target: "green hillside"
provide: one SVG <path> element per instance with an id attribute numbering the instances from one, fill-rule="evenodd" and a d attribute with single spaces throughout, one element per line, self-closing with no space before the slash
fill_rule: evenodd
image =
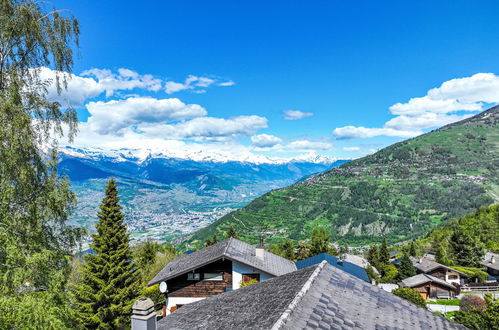
<path id="1" fill-rule="evenodd" d="M 272 191 L 255 200 L 245 207 L 223 217 L 211 225 L 198 231 L 188 242 L 196 245 L 213 235 L 221 236 L 228 227 L 234 226 L 245 240 L 257 242 L 257 232 L 273 233 L 271 240 L 277 241 L 285 237 L 296 239 L 307 239 L 315 226 L 322 226 L 330 230 L 336 241 L 353 245 L 362 245 L 376 241 L 383 235 L 392 243 L 422 236 L 433 228 L 449 219 L 465 215 L 482 206 L 486 206 L 499 201 L 499 162 L 498 158 L 499 142 L 499 107 L 495 107 L 466 120 L 446 126 L 418 137 L 395 144 L 366 157 L 352 161 L 332 170 L 289 187 Z"/>

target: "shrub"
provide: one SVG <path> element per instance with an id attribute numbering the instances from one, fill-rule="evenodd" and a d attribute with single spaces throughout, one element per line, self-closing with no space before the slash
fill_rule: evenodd
<path id="1" fill-rule="evenodd" d="M 394 265 L 390 264 L 381 264 L 379 267 L 379 271 L 381 272 L 382 276 L 379 281 L 382 283 L 396 283 L 397 281 L 398 275 L 398 271 L 396 267 Z"/>
<path id="2" fill-rule="evenodd" d="M 474 295 L 466 295 L 461 299 L 460 306 L 461 310 L 465 311 L 466 312 L 477 311 L 481 312 L 483 309 L 485 304 L 485 300 L 482 298 L 478 296 Z"/>
<path id="3" fill-rule="evenodd" d="M 426 302 L 424 299 L 418 292 L 411 288 L 402 287 L 392 291 L 392 293 L 419 306 L 425 308 L 426 308 Z"/>
<path id="4" fill-rule="evenodd" d="M 240 282 L 240 286 L 241 288 L 244 287 L 254 284 L 258 283 L 259 282 L 255 279 L 251 279 L 251 280 L 245 282 L 243 281 Z"/>
<path id="5" fill-rule="evenodd" d="M 466 267 L 454 266 L 453 268 L 466 274 L 467 275 L 469 280 L 473 282 L 476 281 L 482 283 L 487 281 L 488 275 L 487 273 L 477 268 L 471 267 Z"/>

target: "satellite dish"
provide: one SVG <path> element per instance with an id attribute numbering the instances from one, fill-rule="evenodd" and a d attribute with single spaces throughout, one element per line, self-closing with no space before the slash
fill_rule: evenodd
<path id="1" fill-rule="evenodd" d="M 167 283 L 163 281 L 163 282 L 160 283 L 159 288 L 161 293 L 166 293 L 167 291 Z"/>

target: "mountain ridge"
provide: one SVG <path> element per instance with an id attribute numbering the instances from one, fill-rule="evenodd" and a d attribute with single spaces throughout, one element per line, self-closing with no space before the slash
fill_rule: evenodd
<path id="1" fill-rule="evenodd" d="M 354 160 L 291 186 L 274 190 L 258 198 L 240 210 L 234 211 L 194 234 L 188 243 L 197 245 L 207 237 L 220 234 L 224 229 L 237 224 L 246 240 L 256 241 L 255 228 L 272 233 L 270 241 L 278 241 L 286 237 L 297 240 L 306 239 L 313 227 L 322 226 L 330 230 L 334 239 L 340 242 L 357 245 L 368 244 L 378 240 L 383 236 L 395 243 L 423 235 L 437 225 L 451 218 L 464 215 L 481 206 L 489 205 L 499 200 L 499 179 L 497 154 L 499 145 L 499 107 L 493 107 L 477 115 L 387 147 L 371 155 Z"/>

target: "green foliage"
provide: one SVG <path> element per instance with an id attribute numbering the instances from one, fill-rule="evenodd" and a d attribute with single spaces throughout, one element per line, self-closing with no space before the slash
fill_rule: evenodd
<path id="1" fill-rule="evenodd" d="M 488 275 L 486 272 L 479 269 L 478 268 L 470 267 L 453 266 L 451 267 L 455 269 L 466 274 L 469 281 L 482 283 L 487 281 Z"/>
<path id="2" fill-rule="evenodd" d="M 453 306 L 460 306 L 461 300 L 457 299 L 438 299 L 435 301 L 428 301 L 427 304 L 435 304 Z"/>
<path id="3" fill-rule="evenodd" d="M 335 248 L 331 246 L 330 237 L 324 228 L 317 228 L 313 230 L 311 239 L 310 248 L 310 256 L 317 255 L 323 253 L 327 253 L 331 255 L 337 255 L 337 252 Z"/>
<path id="4" fill-rule="evenodd" d="M 470 118 L 467 122 L 447 126 L 443 128 L 391 146 L 371 155 L 350 162 L 287 188 L 272 191 L 256 199 L 245 207 L 227 215 L 193 235 L 191 240 L 200 242 L 230 226 L 243 226 L 248 233 L 262 227 L 271 230 L 284 230 L 287 237 L 274 239 L 271 243 L 277 243 L 286 238 L 296 241 L 308 239 L 313 229 L 321 226 L 330 230 L 333 241 L 339 241 L 352 245 L 367 245 L 379 241 L 380 237 L 386 237 L 388 243 L 407 241 L 423 236 L 436 227 L 454 218 L 462 216 L 482 206 L 490 205 L 494 200 L 493 196 L 499 194 L 499 178 L 496 160 L 499 141 L 499 111 L 495 109 L 484 115 Z M 476 234 L 497 237 L 499 230 L 486 232 L 480 228 Z M 241 234 L 246 241 L 256 243 L 259 239 L 253 234 Z M 497 238 L 489 242 L 499 242 Z"/>
<path id="5" fill-rule="evenodd" d="M 30 327 L 35 328 L 67 328 L 73 325 L 67 306 L 68 299 L 64 288 L 69 271 L 67 256 L 75 247 L 82 234 L 80 230 L 68 226 L 66 222 L 76 201 L 74 195 L 69 189 L 69 183 L 56 172 L 56 160 L 57 140 L 61 137 L 64 125 L 68 126 L 68 134 L 71 139 L 76 132 L 76 112 L 70 109 L 63 111 L 58 103 L 47 98 L 47 81 L 42 79 L 38 68 L 50 65 L 57 70 L 70 72 L 73 64 L 72 48 L 78 40 L 79 29 L 77 20 L 53 9 L 47 2 L 26 0 L 0 0 L 0 194 L 0 328 Z M 60 93 L 65 86 L 63 75 L 58 75 L 55 84 Z M 42 150 L 41 146 L 49 147 L 49 152 Z"/>
<path id="6" fill-rule="evenodd" d="M 177 252 L 175 246 L 169 242 L 165 244 L 163 250 L 164 253 L 167 254 L 175 255 Z"/>
<path id="7" fill-rule="evenodd" d="M 110 179 L 106 188 L 106 192 L 98 213 L 99 222 L 96 226 L 97 234 L 92 235 L 92 242 L 91 247 L 97 255 L 87 254 L 85 258 L 85 262 L 80 285 L 75 289 L 76 305 L 79 317 L 85 328 L 98 329 L 110 329 L 128 325 L 131 312 L 131 307 L 139 293 L 139 274 L 132 260 L 132 255 L 129 245 L 129 238 L 119 202 L 118 191 L 114 179 Z"/>
<path id="8" fill-rule="evenodd" d="M 478 296 L 474 295 L 464 295 L 459 304 L 459 307 L 460 305 L 462 311 L 466 312 L 470 312 L 475 311 L 482 312 L 485 306 L 485 300 L 482 298 Z"/>
<path id="9" fill-rule="evenodd" d="M 411 242 L 408 249 L 408 254 L 409 256 L 416 257 L 418 255 L 416 247 L 416 244 L 413 242 Z"/>
<path id="10" fill-rule="evenodd" d="M 455 316 L 454 321 L 462 324 L 467 327 L 471 329 L 482 330 L 492 330 L 499 329 L 499 299 L 494 299 L 489 293 L 485 298 L 485 306 L 483 306 L 481 311 L 470 308 L 469 311 L 461 310 L 456 312 Z"/>
<path id="11" fill-rule="evenodd" d="M 400 281 L 402 280 L 413 276 L 417 274 L 416 269 L 408 255 L 404 255 L 403 259 L 401 261 L 400 266 L 398 271 L 398 275 L 397 279 Z"/>
<path id="12" fill-rule="evenodd" d="M 390 255 L 387 244 L 386 239 L 387 238 L 383 238 L 383 240 L 379 250 L 379 262 L 386 264 L 389 263 Z"/>
<path id="13" fill-rule="evenodd" d="M 424 299 L 418 292 L 411 288 L 402 287 L 396 289 L 392 291 L 392 293 L 421 307 L 426 308 L 426 302 Z"/>
<path id="14" fill-rule="evenodd" d="M 372 266 L 377 268 L 380 263 L 380 259 L 379 250 L 377 244 L 372 244 L 374 245 L 371 245 L 367 252 L 367 259 L 368 261 Z"/>
<path id="15" fill-rule="evenodd" d="M 255 279 L 250 279 L 250 280 L 245 282 L 243 281 L 240 282 L 240 286 L 241 288 L 254 284 L 258 283 L 259 282 Z"/>
<path id="16" fill-rule="evenodd" d="M 155 262 L 156 257 L 156 253 L 160 252 L 161 247 L 158 243 L 148 240 L 138 244 L 133 248 L 135 256 L 134 258 L 136 261 L 139 269 L 144 269 L 151 265 Z"/>
<path id="17" fill-rule="evenodd" d="M 450 239 L 451 245 L 456 257 L 456 261 L 458 265 L 470 267 L 474 267 L 478 266 L 483 258 L 485 251 L 482 245 L 474 235 L 470 233 L 466 232 L 454 232 Z"/>
<path id="18" fill-rule="evenodd" d="M 378 271 L 379 270 L 381 274 L 381 278 L 379 280 L 380 282 L 385 283 L 396 283 L 397 281 L 398 275 L 398 271 L 396 267 L 394 265 L 390 264 L 379 264 L 378 267 Z"/>
<path id="19" fill-rule="evenodd" d="M 369 279 L 372 280 L 378 281 L 378 277 L 377 273 L 376 273 L 371 265 L 370 265 L 366 268 L 366 272 L 367 274 Z"/>
<path id="20" fill-rule="evenodd" d="M 158 305 L 165 304 L 166 300 L 166 298 L 165 294 L 160 292 L 159 288 L 159 284 L 158 284 L 148 287 L 147 286 L 143 287 L 140 296 L 149 298 L 153 301 L 155 305 Z"/>
<path id="21" fill-rule="evenodd" d="M 310 255 L 310 249 L 307 243 L 300 241 L 296 246 L 296 255 L 295 253 L 296 259 L 297 261 L 305 259 Z"/>
<path id="22" fill-rule="evenodd" d="M 269 250 L 269 252 L 273 253 L 289 260 L 294 261 L 296 260 L 295 249 L 294 242 L 288 239 L 278 244 L 272 244 Z"/>
<path id="23" fill-rule="evenodd" d="M 224 235 L 226 239 L 229 238 L 234 238 L 239 239 L 239 236 L 235 229 L 231 226 L 226 232 Z M 216 237 L 215 238 L 216 240 Z"/>
<path id="24" fill-rule="evenodd" d="M 208 238 L 205 242 L 205 247 L 213 245 L 217 243 L 218 241 L 217 237 L 215 235 L 210 238 Z"/>

